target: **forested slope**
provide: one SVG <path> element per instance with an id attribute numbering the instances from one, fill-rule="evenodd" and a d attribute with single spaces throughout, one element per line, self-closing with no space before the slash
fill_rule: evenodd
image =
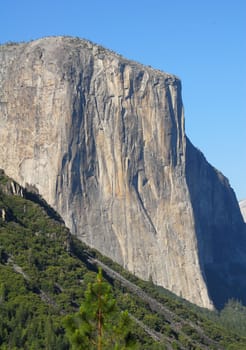
<path id="1" fill-rule="evenodd" d="M 72 236 L 57 213 L 45 203 L 41 197 L 20 187 L 16 182 L 6 177 L 2 170 L 0 176 L 0 335 L 0 349 L 71 349 L 65 334 L 63 319 L 66 315 L 75 313 L 83 301 L 85 292 L 89 283 L 95 280 L 98 266 L 102 267 L 105 280 L 110 284 L 119 309 L 128 311 L 132 321 L 132 335 L 135 340 L 136 348 L 143 349 L 245 349 L 246 339 L 244 338 L 246 325 L 245 310 L 239 303 L 232 304 L 220 313 L 205 311 L 176 297 L 162 288 L 155 287 L 151 282 L 144 282 L 131 275 L 109 259 L 90 249 Z M 234 332 L 229 331 L 233 328 Z"/>

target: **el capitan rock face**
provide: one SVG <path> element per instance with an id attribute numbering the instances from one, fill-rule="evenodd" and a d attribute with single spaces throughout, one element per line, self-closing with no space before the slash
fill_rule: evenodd
<path id="1" fill-rule="evenodd" d="M 234 194 L 225 178 L 207 163 L 202 154 L 193 147 L 185 135 L 180 81 L 176 77 L 133 62 L 89 42 L 66 37 L 51 37 L 24 44 L 0 46 L 0 165 L 6 173 L 22 184 L 35 186 L 43 197 L 61 214 L 67 225 L 78 237 L 144 279 L 148 279 L 201 306 L 212 307 L 213 303 L 220 306 L 233 291 L 232 284 L 243 288 L 241 275 L 245 273 L 246 259 L 245 227 Z M 223 282 L 219 295 L 215 290 L 215 278 Z M 233 276 L 233 267 L 238 265 L 241 272 Z M 222 263 L 226 258 L 226 266 Z"/>

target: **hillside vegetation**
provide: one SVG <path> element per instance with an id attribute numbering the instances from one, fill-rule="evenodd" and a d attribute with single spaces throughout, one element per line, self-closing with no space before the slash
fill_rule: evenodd
<path id="1" fill-rule="evenodd" d="M 84 303 L 88 283 L 95 283 L 98 267 L 102 268 L 104 281 L 109 285 L 119 313 L 126 310 L 131 320 L 131 337 L 136 349 L 246 349 L 246 309 L 238 302 L 231 302 L 220 313 L 203 310 L 177 297 L 162 288 L 154 286 L 151 282 L 145 282 L 137 278 L 109 259 L 90 249 L 71 235 L 58 214 L 38 195 L 22 188 L 12 180 L 6 177 L 3 171 L 0 171 L 0 329 L 0 349 L 62 349 L 72 349 L 64 330 L 64 319 L 78 311 L 80 305 Z"/>

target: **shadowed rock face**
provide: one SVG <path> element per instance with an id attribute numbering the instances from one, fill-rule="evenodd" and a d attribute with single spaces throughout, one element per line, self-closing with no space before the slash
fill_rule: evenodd
<path id="1" fill-rule="evenodd" d="M 187 139 L 186 146 L 186 178 L 194 214 L 195 230 L 198 241 L 198 251 L 200 263 L 207 283 L 208 292 L 216 307 L 221 309 L 229 298 L 237 298 L 246 304 L 246 297 L 245 293 L 246 287 L 246 269 L 245 258 L 246 236 L 245 225 L 234 193 L 229 184 L 228 180 L 208 163 L 200 151 L 198 151 Z"/>
<path id="2" fill-rule="evenodd" d="M 91 246 L 96 248 L 142 278 L 148 279 L 199 305 L 210 308 L 224 302 L 223 296 L 216 297 L 211 276 L 215 270 L 226 284 L 234 283 L 231 271 L 223 267 L 223 259 L 228 259 L 228 267 L 238 261 L 244 267 L 246 262 L 245 251 L 244 226 L 234 194 L 224 177 L 213 169 L 199 152 L 186 140 L 185 133 L 180 81 L 175 77 L 128 60 L 89 42 L 71 38 L 55 37 L 38 40 L 30 43 L 0 47 L 0 143 L 2 151 L 0 155 L 0 167 L 23 185 L 35 186 L 42 195 L 61 215 L 74 234 Z M 240 275 L 237 280 L 239 287 Z"/>

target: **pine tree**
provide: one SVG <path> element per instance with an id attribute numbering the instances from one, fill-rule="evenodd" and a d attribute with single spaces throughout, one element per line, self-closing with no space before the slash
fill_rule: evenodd
<path id="1" fill-rule="evenodd" d="M 115 299 L 113 297 L 110 285 L 103 280 L 102 274 L 102 270 L 100 269 L 95 282 L 93 284 L 89 284 L 85 293 L 85 299 L 81 306 L 79 311 L 74 315 L 66 316 L 64 322 L 66 333 L 73 350 L 109 350 L 138 349 L 137 345 L 131 334 L 130 330 L 132 323 L 127 312 L 120 312 L 117 307 Z"/>

